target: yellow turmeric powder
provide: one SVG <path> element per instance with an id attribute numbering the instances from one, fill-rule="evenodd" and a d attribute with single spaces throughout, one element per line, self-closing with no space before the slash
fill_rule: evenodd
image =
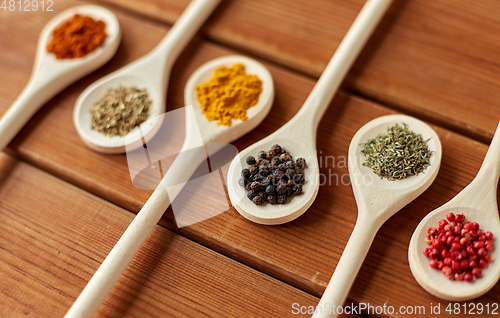
<path id="1" fill-rule="evenodd" d="M 258 104 L 259 96 L 262 91 L 262 81 L 255 75 L 245 74 L 245 66 L 242 64 L 235 64 L 230 68 L 223 66 L 218 67 L 214 72 L 213 76 L 208 82 L 201 84 L 196 87 L 197 97 L 202 110 L 208 121 L 218 120 L 218 125 L 231 126 L 231 119 L 248 120 L 246 113 L 247 109 Z"/>

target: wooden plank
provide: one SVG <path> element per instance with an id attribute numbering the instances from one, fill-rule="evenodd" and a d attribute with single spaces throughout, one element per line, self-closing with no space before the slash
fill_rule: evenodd
<path id="1" fill-rule="evenodd" d="M 347 169 L 341 162 L 346 154 L 349 141 L 359 127 L 370 119 L 393 112 L 383 107 L 342 93 L 337 95 L 320 125 L 318 136 L 318 150 L 323 159 L 334 158 L 337 164 L 330 162 L 320 170 L 324 176 L 332 176 L 334 185 L 322 186 L 317 200 L 306 214 L 295 221 L 282 226 L 266 227 L 248 222 L 232 209 L 211 219 L 177 230 L 184 235 L 240 261 L 316 295 L 321 295 L 347 241 L 356 218 L 356 208 L 350 187 L 346 182 Z M 131 211 L 138 211 L 149 195 L 149 191 L 135 189 L 130 182 L 125 156 L 107 156 L 94 153 L 80 142 L 72 125 L 71 114 L 74 102 L 80 92 L 93 80 L 141 55 L 153 46 L 167 30 L 165 26 L 117 11 L 123 28 L 125 42 L 114 59 L 107 66 L 69 88 L 46 105 L 30 122 L 10 146 L 10 151 L 22 158 Z M 407 263 L 407 246 L 413 230 L 426 213 L 450 199 L 470 181 L 478 170 L 486 150 L 486 146 L 438 127 L 444 148 L 442 170 L 433 186 L 420 198 L 387 222 L 377 237 L 349 296 L 351 301 L 379 306 L 387 303 L 395 306 L 440 304 L 445 308 L 447 303 L 430 296 L 419 287 L 411 275 Z M 239 150 L 267 135 L 283 124 L 297 112 L 314 84 L 314 80 L 266 62 L 275 80 L 276 100 L 271 113 L 255 131 L 233 143 Z M 237 53 L 233 50 L 196 39 L 186 50 L 174 68 L 167 101 L 169 111 L 183 106 L 183 87 L 191 72 L 204 62 L 218 56 Z M 16 48 L 21 51 L 18 66 L 30 63 L 29 41 L 37 38 L 32 36 L 7 38 L 8 48 L 20 43 Z M 4 110 L 15 97 L 10 91 L 20 90 L 22 82 L 3 79 L 0 86 L 11 100 L 0 104 Z M 484 303 L 498 301 L 498 284 L 492 291 L 479 300 Z M 2 72 L 8 69 L 7 63 L 16 63 L 16 55 L 10 53 L 0 65 Z M 176 228 L 170 209 L 161 223 L 167 227 Z M 7 16 L 6 24 L 20 24 L 27 16 Z M 199 201 L 187 206 L 195 213 L 199 208 Z M 202 202 L 210 200 L 202 193 L 196 193 Z M 186 191 L 181 196 L 194 197 L 194 193 Z M 35 33 L 34 29 L 27 29 L 25 33 Z M 337 185 L 336 176 L 340 178 Z"/>
<path id="2" fill-rule="evenodd" d="M 423 1 L 394 1 L 383 21 L 358 59 L 344 84 L 345 89 L 388 105 L 397 110 L 418 115 L 443 126 L 488 143 L 493 135 L 499 119 L 500 79 L 497 75 L 500 71 L 500 64 L 496 52 L 500 51 L 500 43 L 497 39 L 500 29 L 500 2 L 494 0 L 480 1 L 465 0 L 461 1 L 440 0 L 430 3 Z M 314 76 L 319 76 L 361 7 L 364 1 L 324 0 L 314 2 L 295 0 L 242 0 L 238 1 L 224 1 L 204 29 L 207 36 L 214 40 Z M 102 0 L 172 24 L 189 1 L 159 0 Z"/>
<path id="3" fill-rule="evenodd" d="M 3 154 L 0 158 L 0 274 L 0 316 L 5 317 L 62 317 L 69 308 L 132 219 L 133 214 L 24 163 Z M 162 227 L 157 226 L 99 310 L 97 317 L 296 317 L 292 313 L 294 302 L 304 306 L 313 306 L 318 302 L 317 298 L 197 244 Z"/>

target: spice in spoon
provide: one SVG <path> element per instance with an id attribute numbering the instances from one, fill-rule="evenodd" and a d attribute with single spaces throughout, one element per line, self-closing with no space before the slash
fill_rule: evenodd
<path id="1" fill-rule="evenodd" d="M 247 191 L 247 198 L 257 205 L 261 205 L 267 202 L 273 205 L 278 204 L 285 204 L 289 198 L 302 193 L 302 186 L 305 182 L 304 174 L 304 170 L 306 163 L 304 158 L 298 158 L 295 163 L 292 157 L 286 149 L 276 144 L 268 151 L 260 151 L 257 158 L 250 156 L 246 158 L 246 163 L 250 166 L 242 170 L 238 184 L 245 187 Z"/>
<path id="2" fill-rule="evenodd" d="M 196 87 L 197 99 L 199 102 L 202 110 L 208 121 L 217 121 L 218 125 L 231 126 L 232 119 L 247 120 L 248 118 L 246 112 L 250 107 L 255 106 L 258 102 L 260 93 L 262 92 L 262 81 L 255 75 L 245 74 L 245 66 L 242 64 L 236 64 L 229 68 L 225 66 L 218 67 L 214 72 L 213 76 L 208 82 L 201 84 Z"/>
<path id="3" fill-rule="evenodd" d="M 446 219 L 441 219 L 436 228 L 432 227 L 428 228 L 425 240 L 429 247 L 426 247 L 423 252 L 425 256 L 431 259 L 429 263 L 430 267 L 441 270 L 443 274 L 451 280 L 473 282 L 474 278 L 479 279 L 483 277 L 482 270 L 486 267 L 488 263 L 493 261 L 489 252 L 494 249 L 493 238 L 493 233 L 480 229 L 479 224 L 475 222 L 465 222 L 465 216 L 462 214 L 455 214 L 450 212 L 446 215 Z"/>
<path id="4" fill-rule="evenodd" d="M 57 59 L 79 58 L 84 56 L 102 45 L 107 35 L 105 31 L 105 23 L 101 20 L 96 21 L 90 17 L 77 14 L 75 14 L 72 18 L 64 22 L 53 31 L 52 39 L 47 46 L 47 51 L 55 54 Z"/>
<path id="5" fill-rule="evenodd" d="M 124 136 L 134 128 L 146 121 L 151 101 L 146 90 L 141 90 L 134 87 L 120 87 L 115 89 L 111 89 L 100 99 L 94 104 L 91 111 L 92 115 L 92 129 L 111 137 L 116 136 Z"/>
<path id="6" fill-rule="evenodd" d="M 396 124 L 388 128 L 387 133 L 379 135 L 365 143 L 362 152 L 365 157 L 365 161 L 363 165 L 371 168 L 374 173 L 382 178 L 386 178 L 391 181 L 404 179 L 410 176 L 417 175 L 425 170 L 430 164 L 430 158 L 432 153 L 429 149 L 427 145 L 428 140 L 424 140 L 421 135 L 409 130 L 408 125 L 403 123 L 403 125 Z"/>

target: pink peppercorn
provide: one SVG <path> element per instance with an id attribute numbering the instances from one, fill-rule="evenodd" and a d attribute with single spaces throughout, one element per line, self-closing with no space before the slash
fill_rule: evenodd
<path id="1" fill-rule="evenodd" d="M 465 221 L 465 216 L 462 214 L 458 214 L 455 216 L 455 220 L 457 223 L 461 223 Z"/>

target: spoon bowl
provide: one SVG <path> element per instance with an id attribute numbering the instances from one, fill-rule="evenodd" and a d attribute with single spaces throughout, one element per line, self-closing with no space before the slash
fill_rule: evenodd
<path id="1" fill-rule="evenodd" d="M 358 130 L 351 141 L 349 149 L 349 162 L 348 167 L 354 194 L 360 211 L 367 211 L 373 204 L 373 199 L 377 196 L 380 201 L 377 202 L 379 209 L 372 209 L 369 216 L 384 219 L 383 222 L 408 203 L 420 195 L 434 180 L 439 170 L 441 158 L 441 146 L 440 139 L 432 128 L 418 119 L 404 115 L 388 115 L 377 118 L 371 121 Z M 428 140 L 427 145 L 432 154 L 430 158 L 430 165 L 423 173 L 400 180 L 390 181 L 375 175 L 370 168 L 363 165 L 364 159 L 362 152 L 365 143 L 379 134 L 387 132 L 387 128 L 402 123 L 407 124 L 412 131 L 418 134 L 422 135 L 423 140 Z"/>
<path id="2" fill-rule="evenodd" d="M 64 73 L 65 75 L 78 78 L 82 75 L 76 75 L 81 72 L 90 73 L 89 69 L 92 70 L 100 66 L 111 58 L 115 53 L 121 39 L 121 30 L 116 16 L 109 10 L 103 7 L 96 5 L 83 5 L 70 8 L 60 13 L 50 20 L 42 30 L 39 39 L 37 49 L 37 54 L 35 59 L 34 70 L 38 70 L 39 66 L 57 73 Z M 107 36 L 102 45 L 91 52 L 82 57 L 67 59 L 57 59 L 53 53 L 48 52 L 46 48 L 52 37 L 52 32 L 60 25 L 67 20 L 73 17 L 76 14 L 88 16 L 95 20 L 101 20 L 106 24 L 105 29 Z"/>
<path id="3" fill-rule="evenodd" d="M 491 231 L 494 235 L 494 243 L 500 235 L 500 221 L 497 202 L 497 186 L 500 173 L 500 125 L 499 125 L 480 170 L 474 180 L 463 190 L 447 203 L 431 212 L 420 222 L 413 234 L 410 242 L 408 254 L 410 268 L 415 278 L 420 285 L 431 294 L 443 299 L 453 301 L 465 301 L 481 296 L 491 289 L 497 282 L 500 277 L 500 250 L 498 246 L 489 252 L 494 261 L 488 264 L 483 270 L 483 278 L 477 279 L 471 283 L 463 281 L 454 281 L 450 280 L 438 270 L 434 269 L 429 266 L 430 259 L 423 255 L 423 249 L 429 246 L 425 241 L 428 227 L 436 227 L 439 220 L 444 219 L 448 213 L 465 214 L 466 221 L 477 222 L 484 231 Z"/>
<path id="4" fill-rule="evenodd" d="M 83 5 L 70 8 L 60 13 L 50 20 L 41 31 L 38 42 L 35 60 L 31 76 L 25 88 L 0 120 L 0 148 L 4 149 L 12 139 L 40 107 L 55 95 L 70 84 L 106 63 L 115 53 L 121 39 L 121 32 L 117 18 L 111 11 L 96 5 Z M 68 59 L 57 59 L 53 53 L 49 53 L 46 48 L 50 41 L 55 28 L 76 14 L 89 16 L 95 20 L 101 20 L 106 24 L 105 29 L 107 36 L 102 45 L 83 57 Z"/>
<path id="5" fill-rule="evenodd" d="M 388 115 L 372 120 L 359 129 L 352 139 L 349 147 L 348 166 L 351 183 L 358 208 L 358 217 L 353 231 L 327 287 L 318 305 L 320 307 L 332 305 L 337 306 L 342 306 L 360 268 L 379 229 L 384 222 L 427 189 L 436 177 L 440 167 L 442 150 L 439 138 L 433 129 L 423 122 L 410 116 L 402 115 Z M 430 165 L 422 173 L 399 180 L 390 181 L 386 178 L 382 179 L 374 174 L 370 168 L 363 166 L 364 156 L 361 151 L 365 142 L 379 134 L 387 132 L 387 128 L 397 124 L 406 123 L 411 131 L 422 135 L 423 139 L 428 140 L 427 145 L 432 154 L 430 158 Z M 313 315 L 314 318 L 327 317 L 335 317 L 335 314 L 327 314 L 320 313 Z"/>
<path id="6" fill-rule="evenodd" d="M 193 0 L 185 10 L 168 33 L 152 51 L 131 63 L 91 84 L 88 88 L 83 91 L 76 102 L 73 115 L 73 120 L 77 131 L 83 142 L 93 150 L 104 153 L 121 153 L 142 147 L 142 141 L 148 142 L 160 129 L 162 122 L 159 115 L 166 111 L 166 91 L 172 67 L 178 56 L 221 0 Z M 142 125 L 141 131 L 131 132 L 130 136 L 107 136 L 91 129 L 92 120 L 90 111 L 95 102 L 109 90 L 122 86 L 131 86 L 147 90 L 148 95 L 152 102 L 147 117 L 154 120 L 147 121 L 147 125 Z"/>
<path id="7" fill-rule="evenodd" d="M 293 220 L 300 216 L 311 206 L 319 191 L 319 171 L 316 150 L 314 143 L 293 138 L 295 136 L 291 130 L 280 130 L 240 152 L 231 164 L 228 173 L 228 192 L 232 203 L 235 209 L 244 217 L 254 222 L 267 225 L 271 225 L 282 224 Z M 306 166 L 304 169 L 304 174 L 306 181 L 303 185 L 303 193 L 289 198 L 286 204 L 282 205 L 272 205 L 268 204 L 257 206 L 250 200 L 246 196 L 246 190 L 235 181 L 240 177 L 242 168 L 245 166 L 245 159 L 249 156 L 256 156 L 259 151 L 264 150 L 269 150 L 275 144 L 279 144 L 288 150 L 294 159 L 301 157 L 306 158 Z"/>
<path id="8" fill-rule="evenodd" d="M 157 133 L 161 126 L 163 117 L 159 115 L 165 111 L 165 102 L 161 82 L 154 82 L 139 72 L 135 73 L 131 71 L 131 67 L 111 74 L 95 82 L 88 87 L 81 93 L 76 102 L 73 117 L 76 129 L 83 142 L 93 150 L 104 153 L 120 153 L 125 151 L 125 149 L 137 149 L 143 145 L 142 137 L 146 143 Z M 122 136 L 107 136 L 91 128 L 92 116 L 91 112 L 93 105 L 109 91 L 119 87 L 135 87 L 139 89 L 146 89 L 151 100 L 148 115 L 149 119 L 145 125 L 141 125 L 141 130 L 137 129 L 132 130 L 129 134 Z"/>
<path id="9" fill-rule="evenodd" d="M 248 57 L 235 55 L 216 58 L 202 65 L 191 75 L 186 84 L 184 94 L 185 105 L 189 105 L 193 106 L 195 118 L 205 145 L 210 142 L 215 143 L 229 143 L 241 137 L 256 127 L 266 117 L 270 110 L 274 99 L 274 85 L 272 77 L 268 69 L 260 63 Z M 238 120 L 232 120 L 231 126 L 224 126 L 218 125 L 216 121 L 208 121 L 202 111 L 196 96 L 196 88 L 197 86 L 210 80 L 216 68 L 220 66 L 230 67 L 236 64 L 243 64 L 245 67 L 245 73 L 256 75 L 262 82 L 262 90 L 257 104 L 247 110 L 247 115 L 248 119 L 246 121 Z"/>

